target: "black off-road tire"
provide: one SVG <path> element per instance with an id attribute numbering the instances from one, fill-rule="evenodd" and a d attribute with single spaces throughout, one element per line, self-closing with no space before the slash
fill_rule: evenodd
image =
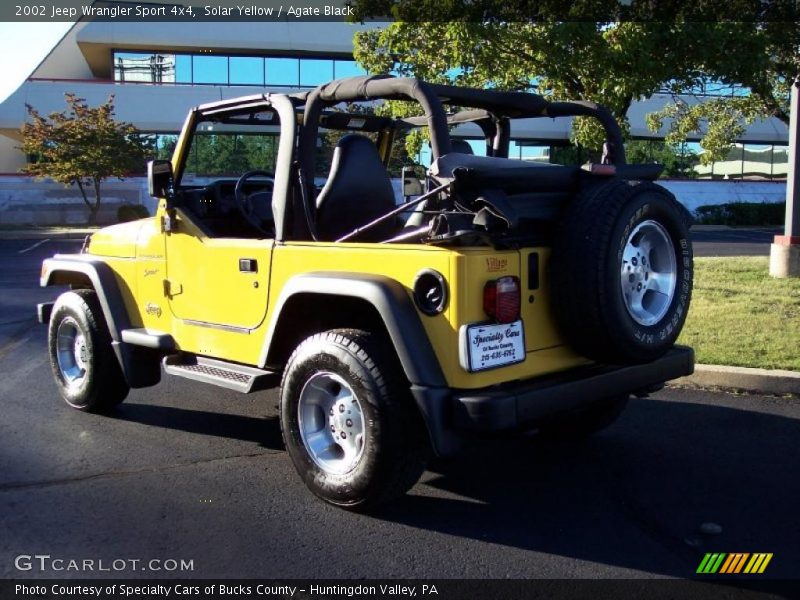
<path id="1" fill-rule="evenodd" d="M 126 398 L 129 388 L 112 348 L 111 340 L 103 313 L 95 292 L 83 289 L 64 293 L 57 300 L 52 310 L 48 331 L 48 346 L 50 363 L 58 390 L 69 406 L 82 411 L 96 413 L 108 413 Z M 69 350 L 65 341 L 74 332 L 74 338 L 82 350 L 73 352 L 72 371 L 67 367 L 70 359 L 64 352 Z M 59 331 L 61 331 L 62 359 L 59 359 Z M 82 356 L 80 361 L 73 360 L 76 352 Z M 76 376 L 70 378 L 69 372 Z"/>
<path id="2" fill-rule="evenodd" d="M 385 340 L 375 334 L 353 329 L 336 329 L 309 337 L 298 346 L 287 363 L 281 384 L 280 399 L 281 426 L 284 443 L 298 473 L 312 492 L 326 502 L 349 510 L 364 512 L 399 497 L 414 485 L 424 471 L 430 447 L 424 424 L 413 401 L 398 361 Z M 309 401 L 301 398 L 307 385 L 327 385 L 334 379 L 348 386 L 357 400 L 363 417 L 362 450 L 356 462 L 350 467 L 348 460 L 342 463 L 348 472 L 336 472 L 331 468 L 325 468 L 314 458 L 301 433 L 316 425 L 301 425 L 299 405 L 309 407 Z M 323 420 L 326 435 L 338 408 L 329 412 L 323 409 L 316 412 Z M 326 389 L 334 396 L 346 387 L 334 385 Z M 324 441 L 333 450 L 337 450 L 332 439 L 338 432 Z M 312 421 L 308 416 L 303 416 L 304 423 Z"/>
<path id="3" fill-rule="evenodd" d="M 579 353 L 596 361 L 617 364 L 649 362 L 662 356 L 672 347 L 684 324 L 690 305 L 693 273 L 692 247 L 688 229 L 690 220 L 687 212 L 665 188 L 652 183 L 632 183 L 614 180 L 604 185 L 596 185 L 577 196 L 562 217 L 554 243 L 550 265 L 551 291 L 555 318 L 567 342 Z M 622 269 L 631 269 L 631 287 L 627 294 L 636 293 L 637 285 L 655 285 L 652 273 L 648 284 L 646 268 L 629 255 L 638 231 L 646 231 L 663 240 L 659 263 L 670 262 L 669 257 L 674 256 L 674 291 L 670 301 L 662 300 L 663 308 L 653 311 L 651 322 L 640 314 L 634 317 L 636 309 L 623 293 Z"/>
<path id="4" fill-rule="evenodd" d="M 572 442 L 584 439 L 608 427 L 615 422 L 626 408 L 629 398 L 628 393 L 595 402 L 581 409 L 553 416 L 539 423 L 539 437 L 551 441 L 563 441 Z"/>

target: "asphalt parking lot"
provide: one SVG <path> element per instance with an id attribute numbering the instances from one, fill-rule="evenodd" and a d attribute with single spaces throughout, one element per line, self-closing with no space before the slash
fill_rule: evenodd
<path id="1" fill-rule="evenodd" d="M 774 227 L 746 228 L 694 227 L 691 231 L 695 256 L 701 257 L 726 256 L 770 256 L 770 247 L 775 235 L 783 234 L 783 229 Z"/>
<path id="2" fill-rule="evenodd" d="M 423 478 L 405 498 L 373 517 L 351 514 L 323 505 L 307 492 L 282 448 L 274 392 L 245 396 L 167 376 L 156 388 L 134 391 L 112 418 L 71 411 L 57 396 L 46 359 L 45 328 L 35 323 L 33 305 L 54 295 L 37 287 L 40 260 L 56 252 L 76 249 L 76 242 L 0 240 L 0 525 L 0 578 L 64 576 L 54 570 L 19 572 L 14 558 L 35 553 L 66 559 L 191 559 L 192 571 L 167 573 L 128 569 L 110 576 L 146 577 L 373 578 L 613 578 L 692 577 L 705 552 L 773 552 L 767 577 L 796 577 L 800 556 L 800 448 L 800 400 L 740 395 L 671 389 L 632 402 L 623 417 L 605 432 L 579 445 L 548 444 L 526 436 L 478 441 L 459 459 L 433 461 Z M 702 533 L 704 522 L 720 525 L 720 534 Z M 69 577 L 109 576 L 98 572 L 71 572 Z"/>

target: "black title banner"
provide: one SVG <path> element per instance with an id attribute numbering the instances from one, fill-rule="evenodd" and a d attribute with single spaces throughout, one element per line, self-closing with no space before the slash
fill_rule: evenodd
<path id="1" fill-rule="evenodd" d="M 738 600 L 788 598 L 795 597 L 800 588 L 797 581 L 781 581 L 753 578 L 737 580 L 712 577 L 705 580 L 355 580 L 115 580 L 108 579 L 90 580 L 0 580 L 0 596 L 2 600 L 25 599 L 82 600 L 88 599 L 111 600 L 128 598 L 143 600 L 198 598 L 205 600 L 255 599 L 306 600 L 342 600 L 361 599 L 400 600 L 408 598 L 447 600 L 497 599 L 510 600 L 530 600 L 534 599 L 565 600 L 619 598 L 646 598 L 650 600 L 718 600 L 734 598 Z"/>
<path id="2" fill-rule="evenodd" d="M 398 20 L 410 22 L 435 21 L 487 22 L 493 20 L 511 22 L 574 21 L 614 22 L 623 21 L 680 21 L 797 22 L 800 18 L 800 0 L 579 0 L 568 2 L 561 0 L 520 0 L 514 3 L 503 0 L 319 0 L 233 0 L 166 2 L 155 0 L 139 2 L 103 0 L 14 0 L 0 4 L 0 20 L 12 22 L 76 21 L 81 20 L 133 22 L 278 21 L 321 21 L 382 22 Z"/>

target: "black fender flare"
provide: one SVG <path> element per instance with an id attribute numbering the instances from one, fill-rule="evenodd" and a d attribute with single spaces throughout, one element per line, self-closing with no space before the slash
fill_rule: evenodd
<path id="1" fill-rule="evenodd" d="M 438 360 L 408 291 L 399 281 L 381 275 L 331 272 L 316 272 L 296 276 L 290 279 L 282 289 L 273 309 L 260 359 L 259 367 L 263 367 L 268 363 L 275 333 L 283 311 L 293 296 L 300 294 L 315 294 L 329 296 L 348 297 L 366 302 L 373 306 L 382 320 L 401 365 L 410 384 L 410 391 L 426 425 L 433 449 L 440 456 L 453 454 L 461 444 L 452 427 L 449 401 L 451 393 Z"/>
<path id="2" fill-rule="evenodd" d="M 429 387 L 445 387 L 446 383 L 437 358 L 411 298 L 403 285 L 391 278 L 372 274 L 325 272 L 316 272 L 294 276 L 284 286 L 274 306 L 259 361 L 259 366 L 263 368 L 268 362 L 276 331 L 284 308 L 293 296 L 300 294 L 314 294 L 328 296 L 349 297 L 366 301 L 374 307 L 382 319 L 407 378 L 411 384 Z"/>
<path id="3" fill-rule="evenodd" d="M 132 388 L 152 386 L 160 380 L 160 363 L 156 360 L 141 360 L 146 357 L 142 355 L 147 351 L 123 341 L 121 332 L 132 327 L 120 289 L 113 271 L 107 263 L 88 255 L 57 255 L 43 261 L 40 279 L 40 287 L 72 283 L 69 274 L 77 273 L 86 277 L 97 295 L 112 341 L 112 347 L 126 379 Z"/>
<path id="4" fill-rule="evenodd" d="M 68 279 L 63 282 L 59 276 L 65 273 L 79 273 L 87 277 L 95 291 L 103 311 L 112 341 L 121 343 L 121 331 L 130 328 L 130 321 L 126 311 L 123 299 L 113 271 L 105 262 L 83 255 L 58 255 L 43 261 L 40 282 L 41 287 L 70 283 Z"/>

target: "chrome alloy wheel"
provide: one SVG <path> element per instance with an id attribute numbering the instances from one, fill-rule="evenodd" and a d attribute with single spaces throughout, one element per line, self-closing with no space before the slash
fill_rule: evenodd
<path id="1" fill-rule="evenodd" d="M 660 321 L 668 311 L 674 297 L 677 281 L 677 266 L 675 249 L 669 234 L 663 226 L 654 220 L 647 220 L 640 223 L 629 235 L 624 248 L 620 273 L 620 285 L 627 311 L 638 324 L 649 327 Z"/>
<path id="2" fill-rule="evenodd" d="M 298 404 L 298 424 L 303 443 L 310 457 L 323 470 L 332 474 L 344 474 L 353 470 L 361 458 L 364 450 L 365 422 L 359 401 L 349 385 L 338 375 L 328 372 L 317 372 L 303 385 Z"/>
<path id="3" fill-rule="evenodd" d="M 58 325 L 56 345 L 58 370 L 69 387 L 77 387 L 82 383 L 87 370 L 88 354 L 85 338 L 76 321 L 72 317 L 67 317 Z"/>

